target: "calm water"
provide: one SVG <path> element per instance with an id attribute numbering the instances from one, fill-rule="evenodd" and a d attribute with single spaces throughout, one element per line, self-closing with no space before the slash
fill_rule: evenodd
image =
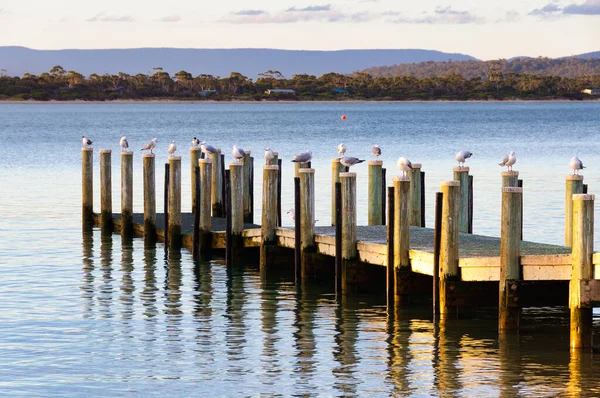
<path id="1" fill-rule="evenodd" d="M 330 159 L 335 156 L 337 143 L 345 142 L 352 156 L 369 157 L 371 144 L 381 144 L 389 176 L 396 174 L 395 161 L 400 155 L 422 164 L 427 177 L 427 222 L 432 225 L 432 198 L 441 181 L 451 179 L 455 152 L 465 148 L 476 154 L 468 162 L 475 177 L 475 232 L 498 236 L 500 231 L 500 158 L 513 149 L 519 158 L 515 168 L 524 180 L 525 238 L 559 245 L 563 239 L 564 179 L 571 156 L 578 155 L 588 167 L 584 174 L 593 194 L 600 178 L 600 103 L 499 103 L 369 104 L 135 105 L 0 105 L 0 387 L 0 396 L 213 396 L 302 395 L 345 396 L 600 396 L 600 358 L 596 355 L 570 356 L 568 348 L 568 311 L 563 308 L 525 310 L 521 334 L 499 342 L 494 311 L 480 314 L 475 320 L 454 320 L 440 329 L 432 324 L 428 308 L 407 310 L 398 317 L 387 317 L 382 297 L 357 297 L 338 302 L 328 286 L 312 286 L 298 292 L 288 271 L 262 280 L 255 264 L 229 271 L 219 260 L 195 267 L 188 252 L 165 257 L 162 245 L 151 249 L 138 240 L 123 243 L 119 236 L 102 236 L 99 231 L 82 233 L 80 225 L 80 136 L 85 135 L 95 140 L 94 148 L 113 149 L 113 207 L 119 209 L 118 140 L 124 134 L 135 149 L 154 136 L 159 138 L 157 166 L 167 161 L 166 144 L 176 139 L 184 162 L 184 211 L 189 211 L 188 147 L 194 135 L 224 149 L 229 162 L 231 146 L 236 143 L 260 156 L 267 145 L 279 152 L 284 161 L 284 208 L 292 207 L 291 154 L 310 148 L 314 155 L 313 167 L 317 169 L 317 218 L 323 226 L 330 222 Z M 359 222 L 366 223 L 366 165 L 359 165 Z M 135 211 L 141 211 L 141 156 L 135 156 Z M 157 186 L 162 180 L 162 167 L 157 167 Z M 99 156 L 94 158 L 97 183 Z M 256 192 L 261 192 L 258 171 Z"/>

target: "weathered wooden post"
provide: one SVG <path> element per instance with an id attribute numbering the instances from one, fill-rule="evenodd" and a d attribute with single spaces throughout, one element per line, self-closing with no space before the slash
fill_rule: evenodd
<path id="1" fill-rule="evenodd" d="M 421 175 L 421 171 L 422 165 L 419 163 L 412 163 L 412 170 L 410 178 L 410 225 L 422 227 L 421 223 L 422 219 L 421 214 L 421 197 L 422 193 L 421 182 L 422 184 Z"/>
<path id="2" fill-rule="evenodd" d="M 231 203 L 231 252 L 232 262 L 237 264 L 243 259 L 243 240 L 242 235 L 244 224 L 244 167 L 242 163 L 238 162 L 232 162 L 229 164 L 230 176 L 230 187 L 231 193 L 230 197 Z"/>
<path id="3" fill-rule="evenodd" d="M 569 291 L 570 323 L 570 345 L 572 350 L 592 350 L 592 330 L 593 310 L 590 306 L 582 307 L 581 298 L 581 282 L 593 278 L 593 264 L 592 260 L 594 236 L 594 204 L 595 196 L 591 194 L 573 194 L 573 224 L 572 247 L 572 270 Z"/>
<path id="4" fill-rule="evenodd" d="M 340 295 L 343 291 L 342 274 L 342 224 L 342 191 L 341 182 L 334 183 L 335 189 L 335 219 L 334 217 L 335 225 L 335 289 L 336 295 Z"/>
<path id="5" fill-rule="evenodd" d="M 521 309 L 518 303 L 511 302 L 512 300 L 510 293 L 512 282 L 521 279 L 520 253 L 521 239 L 521 219 L 523 189 L 518 187 L 504 187 L 502 194 L 501 229 L 500 266 L 499 295 L 499 331 L 501 332 L 519 329 L 519 325 Z"/>
<path id="6" fill-rule="evenodd" d="M 301 247 L 302 251 L 301 266 L 301 276 L 302 280 L 314 277 L 313 254 L 316 251 L 314 238 L 315 232 L 315 221 L 314 217 L 315 211 L 315 169 L 303 168 L 299 169 L 301 214 L 299 215 L 301 224 Z"/>
<path id="7" fill-rule="evenodd" d="M 82 148 L 82 224 L 84 227 L 89 226 L 93 226 L 93 148 Z"/>
<path id="8" fill-rule="evenodd" d="M 395 232 L 395 187 L 387 187 L 388 206 L 389 206 L 387 225 L 387 257 L 386 280 L 386 302 L 388 311 L 391 311 L 395 306 L 395 263 L 394 259 L 395 255 L 395 244 L 394 240 Z"/>
<path id="9" fill-rule="evenodd" d="M 281 200 L 282 194 L 281 196 L 282 190 L 282 159 L 278 159 L 277 163 L 279 167 L 278 176 L 277 197 L 277 226 L 280 227 L 282 226 L 282 205 Z"/>
<path id="10" fill-rule="evenodd" d="M 426 203 L 425 186 L 425 172 L 421 171 L 420 175 L 421 183 L 421 201 L 420 205 L 421 209 L 421 227 L 426 227 L 425 212 Z"/>
<path id="11" fill-rule="evenodd" d="M 199 253 L 201 259 L 206 260 L 211 259 L 212 249 L 212 219 L 211 215 L 212 199 L 212 174 L 213 165 L 211 159 L 199 159 L 198 163 L 200 171 L 200 198 L 197 198 L 197 205 L 200 209 L 199 242 L 200 248 Z"/>
<path id="12" fill-rule="evenodd" d="M 380 160 L 370 160 L 368 163 L 368 225 L 382 225 L 382 203 L 383 205 L 382 196 L 385 194 L 382 190 L 382 168 L 383 162 Z"/>
<path id="13" fill-rule="evenodd" d="M 100 183 L 101 217 L 101 224 L 102 230 L 109 233 L 112 232 L 112 193 L 111 160 L 111 150 L 100 150 Z"/>
<path id="14" fill-rule="evenodd" d="M 459 195 L 460 195 L 459 220 L 459 232 L 469 232 L 469 203 L 468 199 L 469 195 L 469 167 L 455 167 L 454 170 L 454 180 L 460 182 Z"/>
<path id="15" fill-rule="evenodd" d="M 195 171 L 196 166 L 198 166 L 198 161 L 201 157 L 202 153 L 201 148 L 197 147 L 190 147 L 190 158 L 191 180 L 191 196 L 192 200 L 191 205 L 191 213 L 195 213 L 197 203 L 196 192 L 196 185 L 197 183 Z"/>
<path id="16" fill-rule="evenodd" d="M 440 297 L 439 291 L 440 283 L 439 284 L 440 266 L 441 240 L 442 230 L 443 204 L 443 192 L 436 192 L 435 201 L 434 226 L 433 267 L 433 276 L 432 280 L 433 284 L 432 288 L 433 294 L 433 316 L 434 324 L 436 324 L 439 319 Z"/>
<path id="17" fill-rule="evenodd" d="M 332 187 L 331 218 L 331 225 L 335 227 L 335 208 L 336 210 L 335 201 L 335 184 L 340 181 L 339 174 L 344 171 L 344 166 L 340 162 L 340 158 L 334 158 L 331 160 L 332 180 Z"/>
<path id="18" fill-rule="evenodd" d="M 387 192 L 386 168 L 382 168 L 382 182 L 381 180 L 382 187 L 381 189 L 382 193 L 381 216 L 382 222 L 381 220 L 382 225 L 386 225 L 386 190 Z"/>
<path id="19" fill-rule="evenodd" d="M 306 168 L 310 168 L 310 166 L 306 163 L 302 163 L 296 162 L 294 163 L 295 177 L 299 177 L 299 170 L 302 169 Z"/>
<path id="20" fill-rule="evenodd" d="M 407 285 L 411 270 L 409 255 L 409 245 L 410 237 L 409 233 L 410 219 L 411 183 L 411 178 L 407 176 L 394 176 L 393 183 L 395 193 L 394 206 L 394 211 L 395 215 L 394 222 L 394 269 L 395 273 L 394 278 L 394 294 L 396 302 L 400 302 L 403 296 L 407 295 Z"/>
<path id="21" fill-rule="evenodd" d="M 243 221 L 247 223 L 253 223 L 252 214 L 251 197 L 252 193 L 250 187 L 251 189 L 251 177 L 252 163 L 251 151 L 246 151 L 243 161 Z"/>
<path id="22" fill-rule="evenodd" d="M 182 236 L 181 231 L 181 157 L 177 156 L 169 156 L 169 175 L 168 198 L 168 242 L 170 250 L 179 250 L 181 247 Z"/>
<path id="23" fill-rule="evenodd" d="M 279 169 L 278 165 L 265 165 L 263 168 L 263 181 L 262 204 L 261 234 L 262 240 L 260 251 L 260 264 L 261 272 L 266 270 L 269 267 L 271 250 L 276 243 L 276 239 L 275 230 L 277 226 L 277 193 Z"/>
<path id="24" fill-rule="evenodd" d="M 452 304 L 449 299 L 450 294 L 449 289 L 449 284 L 454 281 L 458 281 L 460 277 L 458 265 L 458 248 L 459 217 L 461 200 L 460 191 L 460 181 L 446 181 L 441 183 L 441 190 L 443 195 L 442 204 L 442 217 L 441 230 L 440 253 L 440 276 L 439 283 L 440 317 L 444 318 L 448 317 Z"/>
<path id="25" fill-rule="evenodd" d="M 353 262 L 357 261 L 357 236 L 356 213 L 356 173 L 352 172 L 343 172 L 339 174 L 342 190 L 342 235 L 343 239 L 342 244 L 342 293 L 348 293 L 351 285 L 355 279 Z"/>
<path id="26" fill-rule="evenodd" d="M 565 208 L 565 247 L 572 247 L 573 221 L 573 194 L 583 194 L 583 175 L 570 175 L 566 177 L 566 185 Z"/>
<path id="27" fill-rule="evenodd" d="M 518 182 L 519 172 L 517 171 L 504 171 L 501 173 L 502 177 L 502 189 L 506 187 L 518 187 Z"/>
<path id="28" fill-rule="evenodd" d="M 143 162 L 143 169 L 144 215 L 144 238 L 147 243 L 155 242 L 156 238 L 156 205 L 155 170 L 155 154 L 142 154 Z"/>
<path id="29" fill-rule="evenodd" d="M 218 153 L 214 153 L 209 156 L 212 162 L 211 192 L 212 204 L 212 215 L 215 217 L 224 217 L 223 206 L 223 187 L 222 189 L 223 182 L 221 149 L 218 149 Z"/>
<path id="30" fill-rule="evenodd" d="M 129 238 L 133 236 L 133 152 L 121 152 L 121 221 L 122 225 L 121 236 Z"/>

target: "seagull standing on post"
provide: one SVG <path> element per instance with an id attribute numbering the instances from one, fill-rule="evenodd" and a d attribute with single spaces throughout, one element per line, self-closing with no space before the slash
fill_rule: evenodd
<path id="1" fill-rule="evenodd" d="M 312 152 L 309 150 L 294 155 L 294 159 L 290 161 L 293 162 L 300 163 L 304 164 L 310 162 L 312 159 Z"/>
<path id="2" fill-rule="evenodd" d="M 467 151 L 459 151 L 456 155 L 455 160 L 459 163 L 459 167 L 464 167 L 464 162 L 465 164 L 466 159 L 470 158 L 473 154 L 471 152 Z"/>
<path id="3" fill-rule="evenodd" d="M 266 161 L 266 164 L 271 165 L 274 158 L 275 157 L 273 151 L 269 148 L 271 147 L 266 147 L 265 150 L 264 157 Z"/>
<path id="4" fill-rule="evenodd" d="M 152 140 L 147 143 L 146 144 L 141 150 L 149 150 L 152 155 L 153 151 L 153 150 L 156 145 L 158 141 L 158 139 L 157 138 L 153 138 Z"/>
<path id="5" fill-rule="evenodd" d="M 93 142 L 91 140 L 84 136 L 82 136 L 82 141 L 83 147 L 87 147 L 91 146 Z"/>
<path id="6" fill-rule="evenodd" d="M 210 145 L 206 144 L 205 140 L 204 142 L 203 140 L 200 145 L 201 151 L 208 157 L 213 154 L 219 153 L 218 152 L 218 150 L 214 147 Z"/>
<path id="7" fill-rule="evenodd" d="M 372 153 L 376 156 L 377 160 L 380 155 L 381 157 L 381 147 L 380 149 L 379 145 L 375 144 L 372 148 Z"/>
<path id="8" fill-rule="evenodd" d="M 408 159 L 404 157 L 400 157 L 398 160 L 397 164 L 399 168 L 402 172 L 404 177 L 408 176 L 408 173 L 412 171 L 412 164 Z"/>
<path id="9" fill-rule="evenodd" d="M 177 148 L 175 141 L 173 140 L 170 144 L 168 148 L 168 153 L 171 155 L 169 156 L 174 156 L 175 152 L 176 152 Z"/>
<path id="10" fill-rule="evenodd" d="M 193 137 L 192 144 L 193 148 L 197 148 L 200 144 L 200 141 L 195 137 Z"/>
<path id="11" fill-rule="evenodd" d="M 573 157 L 570 162 L 570 167 L 573 171 L 573 175 L 577 175 L 579 174 L 579 170 L 581 170 L 585 167 L 582 162 L 578 157 Z"/>
<path id="12" fill-rule="evenodd" d="M 509 171 L 512 171 L 512 167 L 516 162 L 517 159 L 514 151 L 511 151 L 509 155 L 508 160 L 505 165 L 509 168 Z"/>
<path id="13" fill-rule="evenodd" d="M 234 145 L 232 152 L 233 157 L 239 162 L 240 160 L 244 158 L 246 154 L 244 150 L 236 145 Z"/>
<path id="14" fill-rule="evenodd" d="M 348 172 L 349 171 L 351 166 L 364 162 L 366 160 L 362 160 L 355 157 L 350 157 L 344 156 L 340 158 L 340 163 L 347 168 Z"/>
<path id="15" fill-rule="evenodd" d="M 337 150 L 340 156 L 340 158 L 343 157 L 347 149 L 346 145 L 344 143 L 340 143 L 337 148 Z"/>
<path id="16" fill-rule="evenodd" d="M 123 136 L 120 141 L 120 145 L 122 153 L 123 152 L 127 152 L 127 150 L 129 147 L 129 145 L 126 136 Z"/>

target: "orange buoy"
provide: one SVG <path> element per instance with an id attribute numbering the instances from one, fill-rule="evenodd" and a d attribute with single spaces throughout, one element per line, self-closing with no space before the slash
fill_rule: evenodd
<path id="1" fill-rule="evenodd" d="M 346 115 L 342 115 L 341 118 L 342 120 L 346 120 L 347 119 Z"/>

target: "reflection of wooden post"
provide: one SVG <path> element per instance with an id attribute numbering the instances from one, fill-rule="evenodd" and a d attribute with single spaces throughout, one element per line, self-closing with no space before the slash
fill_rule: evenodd
<path id="1" fill-rule="evenodd" d="M 411 179 L 407 176 L 394 176 L 393 183 L 395 193 L 394 206 L 395 219 L 394 220 L 394 264 L 395 274 L 394 278 L 395 284 L 395 300 L 398 301 L 407 293 L 404 288 L 404 281 L 402 279 L 407 277 L 407 271 L 410 272 L 409 249 L 409 238 L 411 187 Z"/>
<path id="2" fill-rule="evenodd" d="M 191 213 L 195 213 L 197 203 L 196 192 L 196 183 L 197 185 L 195 170 L 196 166 L 198 166 L 198 161 L 201 157 L 202 152 L 200 147 L 190 147 L 190 157 L 191 179 L 191 195 L 192 199 L 191 206 Z"/>
<path id="3" fill-rule="evenodd" d="M 572 248 L 572 272 L 569 291 L 570 323 L 570 343 L 571 349 L 592 350 L 592 319 L 593 315 L 591 307 L 581 308 L 581 281 L 593 279 L 593 265 L 592 261 L 594 234 L 594 195 L 586 194 L 574 194 L 573 199 L 573 225 Z"/>
<path id="4" fill-rule="evenodd" d="M 108 232 L 112 232 L 112 189 L 111 166 L 111 150 L 100 150 L 100 186 L 101 208 L 101 222 L 102 230 Z"/>
<path id="5" fill-rule="evenodd" d="M 215 217 L 224 217 L 223 206 L 223 190 L 222 186 L 223 182 L 223 178 L 221 160 L 221 151 L 222 150 L 218 149 L 218 153 L 214 153 L 209 156 L 212 162 L 211 191 L 212 205 L 212 215 Z"/>
<path id="6" fill-rule="evenodd" d="M 440 279 L 439 283 L 440 307 L 440 314 L 441 318 L 447 317 L 449 312 L 450 306 L 448 301 L 447 282 L 459 279 L 458 268 L 458 235 L 459 229 L 460 193 L 460 181 L 447 181 L 441 183 L 441 190 L 443 195 L 440 252 Z"/>
<path id="7" fill-rule="evenodd" d="M 334 226 L 335 224 L 335 184 L 340 181 L 339 177 L 339 173 L 343 171 L 344 167 L 340 162 L 340 158 L 334 158 L 331 160 L 332 180 L 332 195 L 331 210 L 331 225 Z"/>
<path id="8" fill-rule="evenodd" d="M 156 202 L 155 179 L 155 154 L 142 154 L 143 162 L 143 181 L 144 203 L 144 240 L 149 243 L 156 241 Z"/>
<path id="9" fill-rule="evenodd" d="M 121 217 L 122 227 L 121 234 L 125 237 L 133 237 L 133 152 L 121 152 Z"/>
<path id="10" fill-rule="evenodd" d="M 199 159 L 198 163 L 200 174 L 200 181 L 197 182 L 200 184 L 200 197 L 198 198 L 196 203 L 200 210 L 199 239 L 200 248 L 199 252 L 202 259 L 206 260 L 211 258 L 212 246 L 212 234 L 211 225 L 212 191 L 211 183 L 212 179 L 212 161 L 209 159 Z"/>
<path id="11" fill-rule="evenodd" d="M 243 164 L 239 162 L 233 162 L 229 164 L 230 173 L 231 209 L 231 255 L 233 263 L 239 263 L 243 257 L 243 243 L 242 234 L 244 223 L 244 175 Z"/>
<path id="12" fill-rule="evenodd" d="M 82 226 L 93 226 L 93 148 L 82 148 Z"/>
<path id="13" fill-rule="evenodd" d="M 269 250 L 276 242 L 275 230 L 277 226 L 277 195 L 278 177 L 279 169 L 278 165 L 265 165 L 263 168 L 263 181 L 262 204 L 262 210 L 261 231 L 262 239 L 260 253 L 260 264 L 261 270 L 265 270 L 269 265 Z"/>
<path id="14" fill-rule="evenodd" d="M 181 157 L 177 156 L 169 156 L 169 175 L 168 198 L 168 239 L 169 249 L 174 250 L 179 250 L 181 247 L 182 234 L 181 236 Z"/>
<path id="15" fill-rule="evenodd" d="M 383 162 L 379 160 L 368 161 L 368 225 L 382 225 L 382 196 L 385 194 L 382 191 L 382 168 Z"/>
<path id="16" fill-rule="evenodd" d="M 311 255 L 315 250 L 314 236 L 315 232 L 314 220 L 315 202 L 315 188 L 314 184 L 315 178 L 315 169 L 303 168 L 299 170 L 300 186 L 300 195 L 301 211 L 300 215 L 295 217 L 300 217 L 301 229 L 301 248 L 302 252 L 301 265 L 301 277 L 303 280 L 310 276 L 311 278 L 313 273 L 312 259 Z"/>
<path id="17" fill-rule="evenodd" d="M 421 197 L 422 193 L 421 182 L 422 184 L 421 175 L 421 169 L 422 165 L 418 163 L 412 163 L 412 170 L 410 178 L 410 226 L 418 226 L 422 227 L 421 223 L 422 219 L 421 214 Z"/>
<path id="18" fill-rule="evenodd" d="M 500 267 L 499 294 L 499 331 L 518 330 L 521 310 L 515 303 L 510 303 L 509 292 L 511 281 L 521 280 L 520 257 L 521 235 L 522 188 L 514 187 L 507 187 L 503 189 L 502 197 L 501 230 Z"/>
<path id="19" fill-rule="evenodd" d="M 342 185 L 342 276 L 342 291 L 346 293 L 349 289 L 352 277 L 349 273 L 352 261 L 356 260 L 357 254 L 357 249 L 356 245 L 357 241 L 356 214 L 356 173 L 352 172 L 344 172 L 340 174 L 340 181 Z"/>
<path id="20" fill-rule="evenodd" d="M 583 194 L 583 175 L 570 175 L 566 177 L 566 186 L 565 209 L 565 247 L 572 247 L 573 219 L 573 194 Z"/>
<path id="21" fill-rule="evenodd" d="M 454 180 L 460 182 L 459 194 L 460 198 L 459 211 L 459 232 L 469 232 L 469 204 L 468 200 L 469 194 L 469 167 L 455 167 L 454 170 Z"/>

